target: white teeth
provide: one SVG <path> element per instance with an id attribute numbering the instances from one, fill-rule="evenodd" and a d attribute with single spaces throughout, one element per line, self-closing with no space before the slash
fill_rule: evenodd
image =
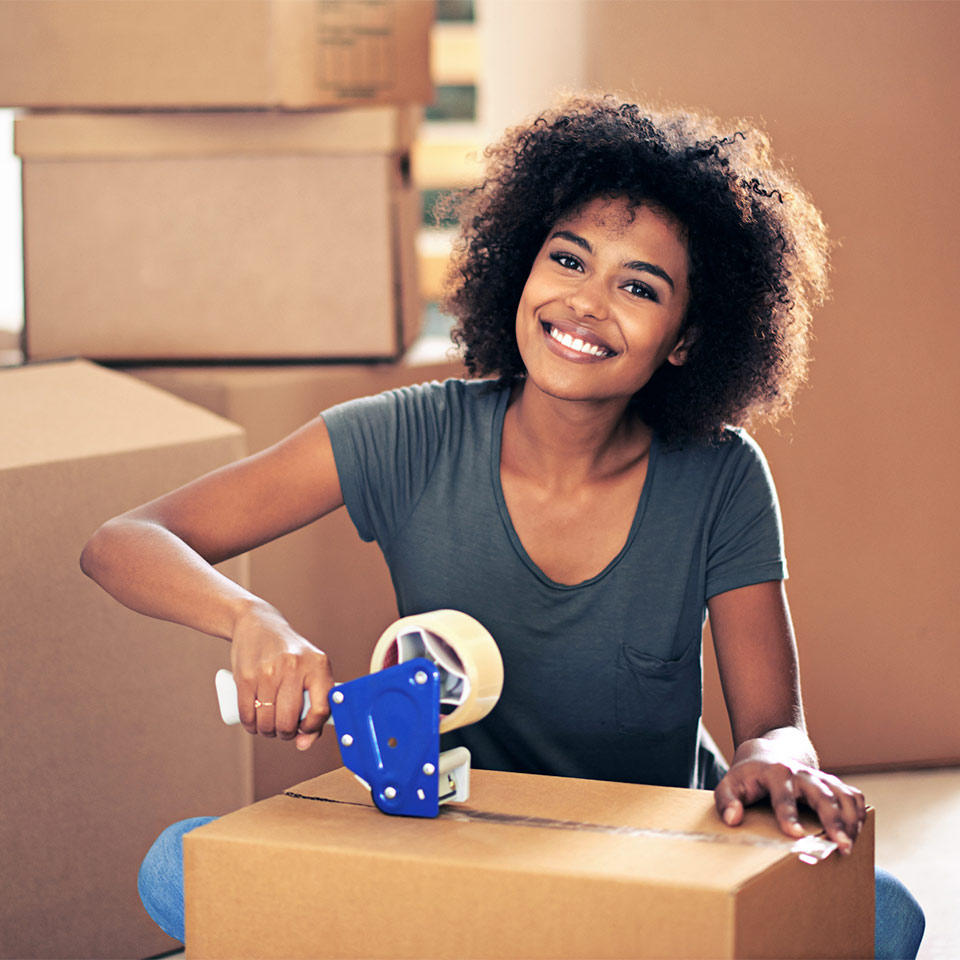
<path id="1" fill-rule="evenodd" d="M 550 336 L 566 347 L 581 353 L 585 353 L 597 357 L 605 357 L 610 353 L 606 349 L 595 344 L 587 342 L 580 338 L 575 338 L 568 333 L 563 333 L 551 325 L 549 332 Z"/>

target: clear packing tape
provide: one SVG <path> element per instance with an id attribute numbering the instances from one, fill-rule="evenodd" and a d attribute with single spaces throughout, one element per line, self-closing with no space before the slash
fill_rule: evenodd
<path id="1" fill-rule="evenodd" d="M 838 847 L 824 835 L 809 835 L 797 841 L 765 837 L 739 832 L 731 827 L 728 832 L 714 833 L 612 825 L 570 820 L 563 820 L 479 810 L 461 806 L 455 808 L 446 806 L 440 814 L 441 818 L 464 822 L 479 822 L 503 825 L 646 838 L 674 839 L 692 842 L 734 845 L 785 850 L 796 854 L 803 863 L 816 864 L 828 858 Z M 369 804 L 286 791 L 284 795 L 296 799 L 364 807 Z"/>

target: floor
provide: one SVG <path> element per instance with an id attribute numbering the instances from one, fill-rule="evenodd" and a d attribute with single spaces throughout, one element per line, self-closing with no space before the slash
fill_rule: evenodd
<path id="1" fill-rule="evenodd" d="M 926 930 L 917 960 L 958 960 L 960 956 L 960 802 L 960 768 L 944 768 L 935 770 L 847 775 L 845 779 L 863 791 L 868 801 L 875 807 L 877 828 L 876 863 L 900 878 L 912 892 L 926 912 Z"/>
<path id="2" fill-rule="evenodd" d="M 875 807 L 877 821 L 876 862 L 902 880 L 924 908 L 927 924 L 917 960 L 958 960 L 960 956 L 960 767 L 931 770 L 847 775 L 845 779 L 863 791 L 868 801 Z"/>

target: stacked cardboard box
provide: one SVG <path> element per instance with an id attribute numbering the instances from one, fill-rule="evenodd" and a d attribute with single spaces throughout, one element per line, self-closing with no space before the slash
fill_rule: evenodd
<path id="1" fill-rule="evenodd" d="M 75 355 L 105 360 L 397 358 L 416 336 L 421 313 L 416 280 L 415 237 L 419 211 L 406 160 L 416 125 L 411 109 L 377 107 L 324 113 L 33 114 L 15 122 L 15 148 L 23 162 L 26 353 L 31 360 Z"/>
<path id="2" fill-rule="evenodd" d="M 0 610 L 0 700 L 8 720 L 0 740 L 0 850 L 0 955 L 7 957 L 139 957 L 152 955 L 175 945 L 150 920 L 139 903 L 135 887 L 138 865 L 154 837 L 170 822 L 199 813 L 223 813 L 249 801 L 253 793 L 250 737 L 219 722 L 211 679 L 216 669 L 229 664 L 228 645 L 172 624 L 151 620 L 125 609 L 82 575 L 77 560 L 91 532 L 107 518 L 241 456 L 244 450 L 243 431 L 234 424 L 135 379 L 81 360 L 0 370 L 0 405 L 5 417 L 0 452 Z M 221 567 L 227 575 L 245 582 L 244 562 L 235 559 Z"/>
<path id="3" fill-rule="evenodd" d="M 428 65 L 433 3 L 422 0 L 109 0 L 5 0 L 0 5 L 0 105 L 46 109 L 180 109 L 269 108 L 306 109 L 429 101 L 433 93 Z"/>
<path id="4" fill-rule="evenodd" d="M 99 522 L 246 453 L 242 429 L 152 386 L 84 362 L 42 363 L 77 356 L 101 361 L 242 363 L 217 369 L 252 405 L 276 403 L 276 418 L 257 433 L 258 450 L 339 399 L 457 370 L 411 371 L 400 360 L 422 321 L 414 255 L 420 205 L 410 182 L 409 154 L 424 103 L 432 97 L 428 44 L 434 5 L 418 0 L 52 0 L 43 2 L 0 3 L 0 104 L 28 109 L 16 119 L 16 150 L 24 163 L 25 367 L 4 373 L 28 452 L 6 448 L 2 513 L 12 541 L 7 555 L 3 695 L 24 728 L 2 742 L 3 768 L 14 780 L 4 792 L 5 901 L 0 916 L 0 952 L 14 956 L 146 956 L 174 945 L 148 920 L 136 897 L 136 868 L 153 837 L 169 822 L 188 815 L 223 812 L 267 793 L 328 768 L 321 748 L 303 756 L 272 742 L 255 758 L 253 738 L 220 724 L 211 678 L 228 660 L 225 646 L 123 609 L 80 575 L 76 558 Z M 365 648 L 393 616 L 392 591 L 378 555 L 334 521 L 327 534 L 344 552 L 317 560 L 312 530 L 228 564 L 225 572 L 245 582 L 252 558 L 258 591 L 278 601 L 300 629 L 340 655 L 341 675 L 362 673 Z M 252 414 L 239 398 L 220 407 L 236 420 Z M 270 361 L 298 362 L 281 370 L 260 368 Z"/>
<path id="5" fill-rule="evenodd" d="M 433 4 L 415 0 L 198 0 L 53 0 L 41 3 L 12 1 L 0 5 L 0 104 L 52 111 L 19 118 L 14 146 L 24 163 L 25 355 L 31 359 L 77 356 L 108 360 L 397 359 L 414 339 L 421 319 L 414 252 L 419 207 L 410 183 L 409 154 L 422 103 L 431 99 L 429 43 Z"/>

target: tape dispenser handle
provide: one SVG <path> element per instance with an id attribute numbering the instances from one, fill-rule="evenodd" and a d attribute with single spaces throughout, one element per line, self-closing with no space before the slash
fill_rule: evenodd
<path id="1" fill-rule="evenodd" d="M 219 669 L 215 676 L 215 685 L 220 713 L 224 723 L 230 725 L 240 724 L 237 687 L 231 671 L 226 669 Z M 311 703 L 308 691 L 303 690 L 303 707 L 300 719 L 304 719 L 309 711 Z"/>

